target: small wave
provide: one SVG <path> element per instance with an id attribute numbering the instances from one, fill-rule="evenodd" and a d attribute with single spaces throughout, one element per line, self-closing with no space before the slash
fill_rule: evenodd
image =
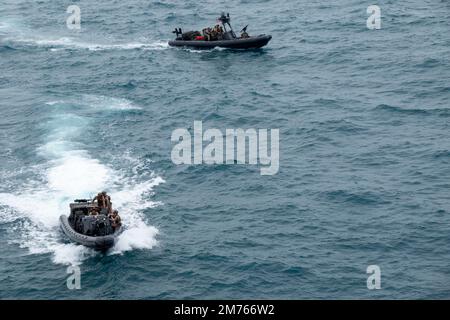
<path id="1" fill-rule="evenodd" d="M 377 106 L 372 110 L 377 111 L 382 111 L 386 112 L 403 114 L 412 115 L 432 115 L 443 116 L 445 117 L 450 116 L 450 109 L 442 108 L 427 109 L 411 108 L 407 108 L 407 109 L 399 107 L 383 104 Z"/>
<path id="2" fill-rule="evenodd" d="M 425 60 L 420 63 L 416 65 L 419 68 L 430 68 L 442 66 L 442 64 L 438 59 L 430 58 L 426 58 Z"/>
<path id="3" fill-rule="evenodd" d="M 77 109 L 84 108 L 95 110 L 103 111 L 107 110 L 114 111 L 141 110 L 143 109 L 139 106 L 135 105 L 132 101 L 124 98 L 120 98 L 100 95 L 84 94 L 79 96 L 72 99 L 58 100 L 53 100 L 46 103 L 46 105 L 56 108 L 73 108 L 75 105 Z M 63 117 L 70 117 L 73 121 L 76 116 L 72 114 L 66 115 Z M 58 119 L 59 122 L 63 119 Z"/>
<path id="4" fill-rule="evenodd" d="M 0 48 L 0 52 L 14 51 L 17 50 L 13 47 L 9 45 L 1 45 Z"/>
<path id="5" fill-rule="evenodd" d="M 449 160 L 450 158 L 450 150 L 441 150 L 434 152 L 433 155 L 434 158 L 439 159 Z"/>
<path id="6" fill-rule="evenodd" d="M 337 133 L 351 133 L 353 134 L 367 131 L 367 129 L 357 124 L 345 119 L 329 119 L 331 120 L 323 121 L 314 121 L 310 123 L 316 127 L 319 127 L 321 131 L 326 130 Z"/>
<path id="7" fill-rule="evenodd" d="M 154 1 L 148 4 L 150 8 L 154 7 L 171 8 L 175 8 L 176 6 L 177 5 L 173 3 L 169 3 L 161 1 Z"/>
<path id="8" fill-rule="evenodd" d="M 98 108 L 102 110 L 141 110 L 142 108 L 136 105 L 131 101 L 127 99 L 111 97 L 99 95 L 82 95 L 82 103 L 92 108 Z"/>
<path id="9" fill-rule="evenodd" d="M 137 87 L 138 85 L 138 83 L 134 80 L 131 80 L 127 81 L 125 84 L 119 85 L 124 88 L 133 89 Z"/>
<path id="10" fill-rule="evenodd" d="M 356 192 L 352 192 L 348 190 L 334 190 L 325 192 L 321 194 L 331 201 L 338 203 L 352 203 L 362 205 L 368 205 L 385 204 L 389 202 L 380 195 L 369 191 L 361 192 L 360 191 Z"/>

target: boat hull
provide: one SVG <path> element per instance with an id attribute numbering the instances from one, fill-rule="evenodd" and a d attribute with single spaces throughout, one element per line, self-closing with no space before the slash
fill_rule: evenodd
<path id="1" fill-rule="evenodd" d="M 177 40 L 169 41 L 169 45 L 175 47 L 189 47 L 199 49 L 212 49 L 216 47 L 235 49 L 253 49 L 260 48 L 266 45 L 271 40 L 272 36 L 268 35 L 262 35 L 254 37 L 246 38 L 242 38 L 231 40 L 208 41 L 200 40 L 194 40 L 190 41 L 182 40 Z"/>
<path id="2" fill-rule="evenodd" d="M 75 231 L 70 224 L 66 215 L 60 215 L 60 226 L 65 235 L 72 241 L 80 244 L 85 246 L 93 248 L 97 250 L 106 250 L 112 247 L 115 243 L 118 236 L 122 232 L 122 227 L 118 228 L 113 234 L 105 236 L 101 236 L 95 237 L 82 234 Z"/>

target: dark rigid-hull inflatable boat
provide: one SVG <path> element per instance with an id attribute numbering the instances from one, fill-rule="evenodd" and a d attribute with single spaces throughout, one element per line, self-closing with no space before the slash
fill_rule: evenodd
<path id="1" fill-rule="evenodd" d="M 89 215 L 90 210 L 96 207 L 93 203 L 88 200 L 75 200 L 75 203 L 70 204 L 70 213 L 69 217 L 65 215 L 60 215 L 60 226 L 65 235 L 72 241 L 80 244 L 89 247 L 99 250 L 106 250 L 114 245 L 118 236 L 122 230 L 122 226 L 118 227 L 114 230 L 108 217 L 106 212 L 104 211 L 97 215 Z"/>
<path id="2" fill-rule="evenodd" d="M 177 40 L 169 41 L 169 45 L 175 47 L 189 47 L 197 49 L 212 49 L 216 47 L 235 49 L 253 49 L 260 48 L 266 45 L 271 40 L 272 36 L 268 35 L 262 35 L 258 36 L 254 36 L 246 38 L 237 38 L 229 40 L 203 41 L 205 40 Z"/>
<path id="3" fill-rule="evenodd" d="M 218 20 L 219 23 L 213 29 L 209 28 L 202 29 L 202 32 L 198 31 L 193 31 L 183 32 L 181 28 L 175 28 L 174 34 L 176 34 L 176 39 L 167 43 L 171 46 L 176 47 L 187 47 L 199 49 L 212 49 L 216 47 L 235 49 L 254 49 L 264 47 L 272 38 L 272 36 L 263 34 L 258 36 L 248 36 L 247 29 L 248 25 L 243 28 L 239 37 L 236 35 L 230 23 L 230 15 L 228 14 L 222 13 Z"/>

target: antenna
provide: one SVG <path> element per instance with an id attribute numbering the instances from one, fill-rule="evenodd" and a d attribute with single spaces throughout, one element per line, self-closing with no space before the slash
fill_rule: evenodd
<path id="1" fill-rule="evenodd" d="M 218 20 L 223 24 L 225 31 L 227 31 L 226 28 L 227 24 L 230 29 L 230 32 L 233 38 L 236 38 L 236 36 L 230 23 L 231 17 L 230 19 L 230 15 L 228 12 L 225 16 L 225 12 L 222 12 L 220 17 Z"/>
<path id="2" fill-rule="evenodd" d="M 249 25 L 247 25 L 239 32 L 243 33 L 241 32 L 246 32 Z"/>

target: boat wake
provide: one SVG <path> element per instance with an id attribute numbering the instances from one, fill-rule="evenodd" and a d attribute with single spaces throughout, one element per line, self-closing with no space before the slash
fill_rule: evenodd
<path id="1" fill-rule="evenodd" d="M 84 50 L 93 51 L 116 50 L 164 50 L 169 48 L 168 41 L 150 39 L 142 38 L 138 41 L 126 42 L 118 42 L 114 40 L 105 39 L 98 41 L 97 37 L 92 40 L 85 40 L 80 37 L 68 36 L 52 36 L 37 34 L 31 30 L 25 31 L 21 28 L 17 28 L 10 24 L 4 22 L 0 24 L 0 45 L 16 48 L 18 47 L 40 47 L 51 51 L 70 50 Z"/>
<path id="2" fill-rule="evenodd" d="M 90 198 L 97 192 L 104 189 L 112 195 L 113 206 L 119 210 L 126 230 L 121 234 L 116 244 L 107 254 L 118 254 L 135 249 L 150 249 L 157 245 L 158 228 L 148 224 L 143 211 L 161 204 L 151 200 L 154 188 L 165 180 L 151 172 L 146 176 L 141 171 L 139 175 L 132 169 L 143 164 L 128 154 L 121 158 L 120 169 L 115 169 L 112 164 L 106 164 L 91 156 L 79 138 L 89 125 L 91 119 L 69 111 L 82 108 L 92 111 L 102 102 L 106 105 L 98 107 L 100 112 L 108 104 L 110 111 L 117 112 L 134 109 L 133 104 L 127 100 L 96 96 L 89 96 L 79 100 L 81 105 L 73 106 L 72 102 L 54 101 L 47 104 L 51 116 L 44 126 L 46 134 L 44 138 L 45 143 L 36 149 L 37 154 L 44 159 L 44 163 L 18 171 L 23 175 L 25 170 L 37 177 L 23 185 L 8 187 L 13 191 L 6 193 L 0 193 L 0 223 L 12 225 L 8 229 L 10 242 L 18 244 L 22 248 L 27 248 L 30 254 L 51 254 L 53 262 L 59 264 L 79 264 L 87 258 L 99 254 L 94 250 L 68 242 L 59 230 L 59 216 L 69 210 L 68 204 L 76 198 Z M 2 173 L 2 181 L 6 176 L 12 173 Z"/>
<path id="3" fill-rule="evenodd" d="M 27 45 L 34 45 L 50 49 L 51 51 L 66 50 L 87 50 L 92 51 L 115 50 L 132 50 L 136 49 L 145 50 L 163 50 L 169 48 L 167 41 L 158 41 L 140 42 L 118 43 L 93 43 L 85 42 L 69 37 L 62 37 L 57 39 L 21 39 L 17 41 Z"/>
<path id="4" fill-rule="evenodd" d="M 167 41 L 136 42 L 120 43 L 96 43 L 84 42 L 74 38 L 68 37 L 63 37 L 55 39 L 35 38 L 25 38 L 19 38 L 13 39 L 9 38 L 5 38 L 6 41 L 10 41 L 27 47 L 30 46 L 36 46 L 48 49 L 52 51 L 67 50 L 86 50 L 93 51 L 116 50 L 164 50 L 169 48 Z"/>
<path id="5" fill-rule="evenodd" d="M 179 50 L 185 51 L 193 53 L 208 53 L 220 51 L 224 51 L 231 50 L 227 48 L 217 47 L 210 49 L 196 49 L 185 47 L 177 47 L 179 48 L 173 47 Z"/>

